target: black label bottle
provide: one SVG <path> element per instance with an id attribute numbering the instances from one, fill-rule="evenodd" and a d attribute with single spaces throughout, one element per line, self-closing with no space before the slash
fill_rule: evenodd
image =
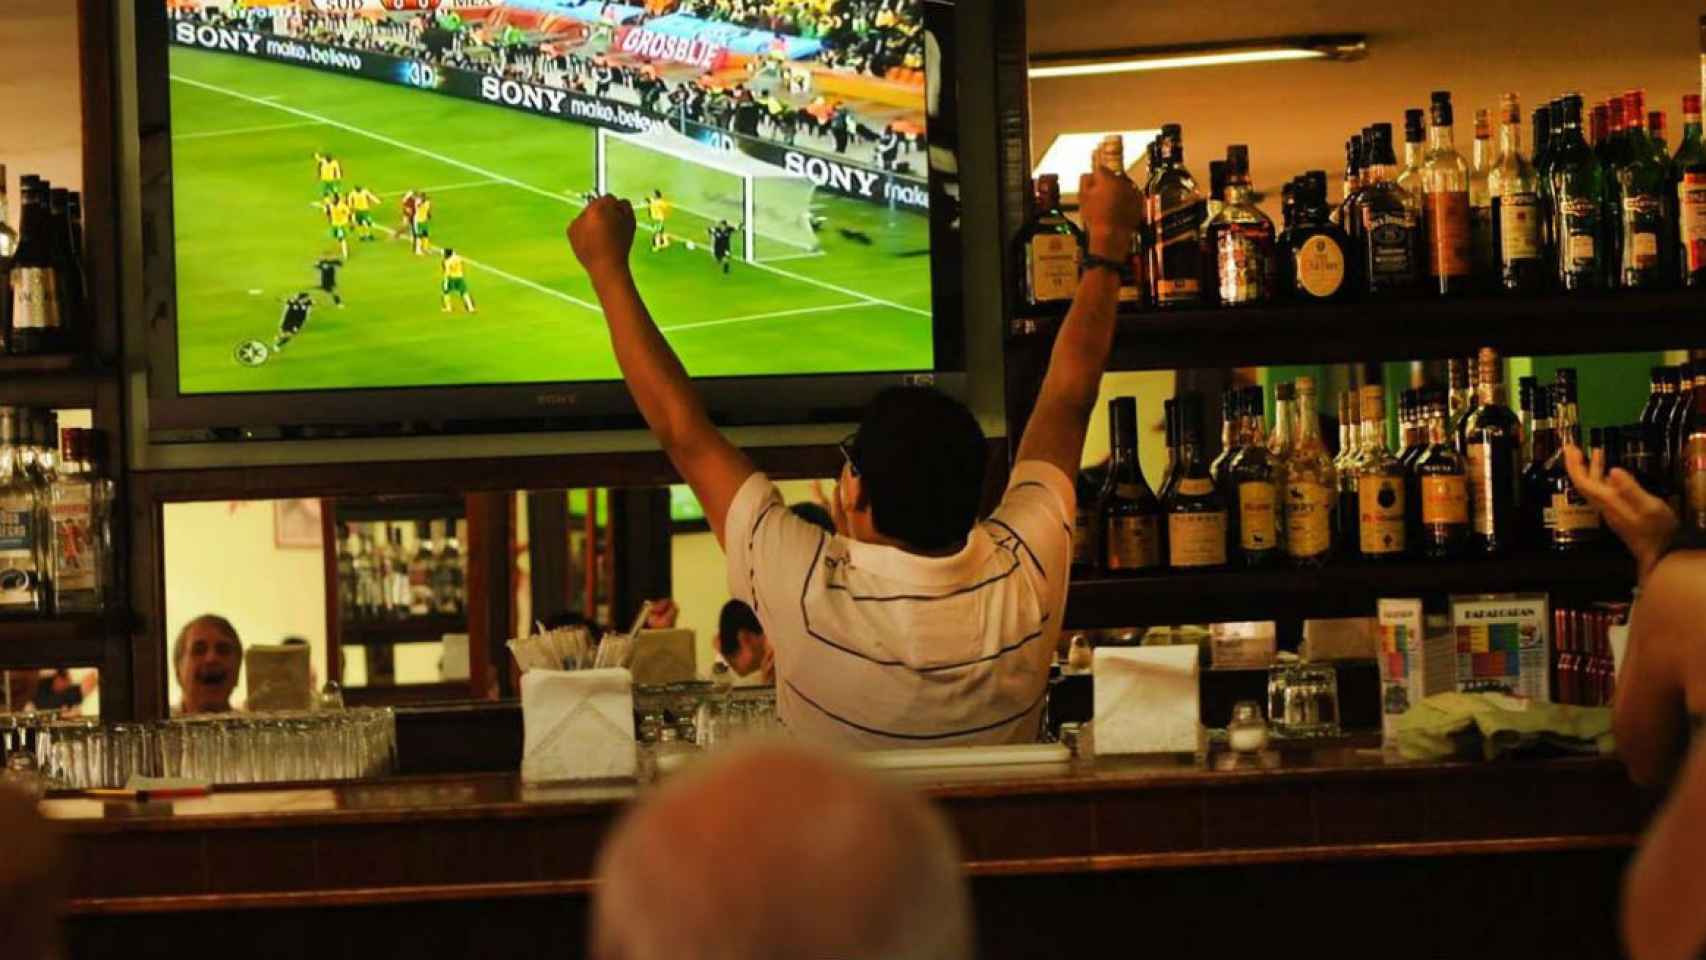
<path id="1" fill-rule="evenodd" d="M 1415 461 L 1414 472 L 1419 503 L 1418 541 L 1417 550 L 1422 556 L 1432 559 L 1454 559 L 1467 552 L 1470 531 L 1469 502 L 1465 462 L 1452 443 L 1446 424 L 1447 416 L 1444 394 L 1436 387 L 1425 392 L 1424 413 L 1428 430 L 1427 444 Z"/>
<path id="2" fill-rule="evenodd" d="M 1163 506 L 1167 519 L 1168 566 L 1182 571 L 1221 568 L 1227 564 L 1228 507 L 1211 478 L 1203 443 L 1203 405 L 1201 395 L 1187 394 L 1176 399 L 1180 429 L 1180 456 L 1176 482 Z"/>
<path id="3" fill-rule="evenodd" d="M 1119 397 L 1110 401 L 1109 414 L 1112 455 L 1109 473 L 1102 495 L 1103 561 L 1108 572 L 1116 574 L 1159 568 L 1161 559 L 1160 504 L 1144 477 L 1138 455 L 1137 406 L 1135 397 Z"/>
<path id="4" fill-rule="evenodd" d="M 1184 164 L 1182 134 L 1177 125 L 1168 125 L 1164 130 L 1161 149 L 1167 150 L 1167 155 L 1148 191 L 1148 220 L 1153 226 L 1155 237 L 1151 250 L 1150 273 L 1154 304 L 1161 308 L 1198 306 L 1203 302 L 1202 278 L 1203 274 L 1201 231 L 1206 218 L 1204 196 Z"/>
<path id="5" fill-rule="evenodd" d="M 1289 233 L 1286 249 L 1289 265 L 1287 272 L 1292 281 L 1291 296 L 1306 302 L 1327 302 L 1345 299 L 1354 289 L 1352 273 L 1354 267 L 1349 239 L 1345 231 L 1331 221 L 1326 195 L 1326 175 L 1324 171 L 1310 171 L 1300 179 L 1296 196 L 1296 218 Z"/>
<path id="6" fill-rule="evenodd" d="M 1518 449 L 1520 442 L 1520 424 L 1515 414 L 1501 402 L 1503 395 L 1503 364 L 1496 351 L 1483 347 L 1478 358 L 1477 403 L 1464 419 L 1461 434 L 1470 504 L 1470 547 L 1473 552 L 1488 555 L 1503 555 L 1514 546 L 1519 526 L 1517 513 Z"/>
<path id="7" fill-rule="evenodd" d="M 1573 292 L 1603 289 L 1605 282 L 1605 267 L 1610 249 L 1604 215 L 1608 192 L 1607 176 L 1598 156 L 1581 134 L 1582 98 L 1573 94 L 1564 99 L 1564 121 L 1559 140 L 1553 144 L 1550 178 L 1554 210 L 1554 233 L 1558 249 L 1558 280 L 1562 289 Z"/>
<path id="8" fill-rule="evenodd" d="M 1084 232 L 1061 212 L 1060 186 L 1058 175 L 1046 174 L 1034 181 L 1034 213 L 1018 235 L 1022 303 L 1030 310 L 1060 310 L 1070 303 L 1076 292 L 1086 244 Z"/>

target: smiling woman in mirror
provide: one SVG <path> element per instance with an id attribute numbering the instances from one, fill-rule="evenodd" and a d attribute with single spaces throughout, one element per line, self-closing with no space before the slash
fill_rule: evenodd
<path id="1" fill-rule="evenodd" d="M 243 660 L 243 645 L 235 629 L 229 621 L 215 614 L 204 614 L 188 622 L 179 632 L 174 642 L 172 654 L 173 665 L 182 690 L 182 701 L 175 712 L 180 715 L 229 712 L 232 708 L 230 698 L 237 684 Z"/>

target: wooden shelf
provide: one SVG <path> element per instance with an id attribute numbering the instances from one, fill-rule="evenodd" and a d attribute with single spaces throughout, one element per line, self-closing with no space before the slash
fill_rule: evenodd
<path id="1" fill-rule="evenodd" d="M 435 615 L 385 621 L 345 621 L 340 624 L 340 645 L 345 646 L 384 646 L 413 642 L 436 642 L 446 633 L 468 633 L 467 617 Z"/>
<path id="2" fill-rule="evenodd" d="M 1706 347 L 1706 290 L 1681 290 L 1648 294 L 1632 293 L 1524 298 L 1494 296 L 1222 309 L 1151 311 L 1122 314 L 1109 370 L 1170 369 L 1464 357 L 1487 345 L 1508 356 L 1645 351 Z M 1015 348 L 1047 349 L 1059 324 L 1058 318 L 1015 318 L 1010 341 Z"/>
<path id="3" fill-rule="evenodd" d="M 105 658 L 107 635 L 118 633 L 111 619 L 95 615 L 46 619 L 0 619 L 0 668 L 43 668 L 101 666 Z"/>
<path id="4" fill-rule="evenodd" d="M 466 700 L 470 697 L 470 680 L 433 683 L 405 684 L 377 686 L 345 687 L 342 692 L 346 705 L 356 707 L 414 705 Z"/>
<path id="5" fill-rule="evenodd" d="M 97 390 L 113 380 L 112 371 L 105 369 L 90 356 L 82 354 L 48 354 L 28 356 L 0 355 L 0 404 L 61 409 L 81 409 L 95 407 Z"/>
<path id="6" fill-rule="evenodd" d="M 1498 559 L 1475 558 L 1458 561 L 1407 560 L 1379 565 L 1347 562 L 1314 569 L 1283 568 L 1079 579 L 1071 583 L 1064 623 L 1067 630 L 1236 621 L 1372 616 L 1381 597 L 1425 597 L 1459 593 L 1535 592 L 1592 594 L 1601 599 L 1617 599 L 1635 582 L 1633 564 L 1626 554 L 1608 547 L 1569 554 L 1521 553 Z"/>

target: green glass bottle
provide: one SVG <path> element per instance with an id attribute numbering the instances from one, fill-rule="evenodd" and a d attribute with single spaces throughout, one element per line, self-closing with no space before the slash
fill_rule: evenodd
<path id="1" fill-rule="evenodd" d="M 1554 206 L 1554 234 L 1557 238 L 1559 284 L 1564 290 L 1572 292 L 1598 290 L 1605 287 L 1607 257 L 1610 250 L 1605 220 L 1605 208 L 1608 191 L 1608 176 L 1597 155 L 1582 134 L 1582 98 L 1575 93 L 1565 97 L 1563 130 L 1552 148 L 1550 177 Z"/>
<path id="2" fill-rule="evenodd" d="M 1622 163 L 1615 168 L 1619 205 L 1620 252 L 1619 287 L 1636 290 L 1651 290 L 1670 285 L 1671 277 L 1666 276 L 1664 250 L 1674 233 L 1665 199 L 1670 187 L 1669 165 L 1659 159 L 1642 122 L 1627 122 L 1623 134 Z M 1645 117 L 1644 91 L 1632 90 L 1624 96 L 1624 117 Z"/>
<path id="3" fill-rule="evenodd" d="M 1684 132 L 1673 162 L 1674 176 L 1672 188 L 1678 198 L 1679 272 L 1683 284 L 1690 288 L 1706 287 L 1706 144 L 1702 135 L 1701 95 L 1689 94 L 1683 98 Z"/>

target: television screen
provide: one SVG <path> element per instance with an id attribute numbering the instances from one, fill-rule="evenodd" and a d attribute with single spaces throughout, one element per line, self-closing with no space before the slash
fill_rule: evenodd
<path id="1" fill-rule="evenodd" d="M 693 376 L 723 378 L 937 371 L 940 338 L 932 324 L 931 193 L 927 161 L 925 0 L 647 0 L 630 4 L 552 0 L 166 0 L 176 306 L 175 394 L 187 397 L 616 381 L 620 376 L 590 282 L 569 251 L 563 229 L 593 195 L 607 193 L 632 201 L 639 223 L 632 268 L 660 326 Z"/>

